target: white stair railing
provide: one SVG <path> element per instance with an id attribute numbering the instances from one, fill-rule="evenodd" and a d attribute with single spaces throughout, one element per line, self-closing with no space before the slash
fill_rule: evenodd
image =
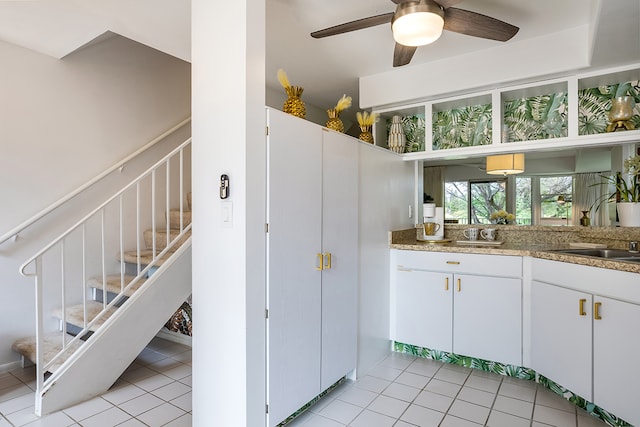
<path id="1" fill-rule="evenodd" d="M 55 382 L 57 370 L 63 371 L 72 360 L 69 356 L 78 349 L 97 323 L 105 320 L 108 311 L 123 299 L 131 288 L 150 274 L 160 261 L 171 255 L 188 236 L 192 224 L 185 225 L 183 218 L 185 211 L 186 181 L 190 168 L 191 139 L 189 138 L 151 167 L 27 260 L 20 268 L 22 276 L 34 278 L 36 291 L 36 349 L 37 395 Z M 102 278 L 102 311 L 91 318 L 87 309 L 88 295 L 87 280 L 96 276 Z M 68 307 L 82 302 L 82 329 L 73 337 L 67 334 Z M 141 236 L 146 228 L 157 230 L 158 218 L 164 216 L 166 237 L 164 244 L 158 242 L 154 231 L 150 248 L 142 248 Z M 57 329 L 62 331 L 57 352 L 45 359 L 43 344 L 49 333 Z M 107 296 L 107 277 L 110 271 L 120 275 L 120 291 L 109 303 Z M 126 275 L 125 249 L 132 249 L 136 259 L 134 271 Z M 180 218 L 178 229 L 170 229 L 170 206 L 178 207 Z M 55 308 L 60 308 L 60 322 L 54 320 L 52 313 Z M 52 373 L 45 379 L 47 372 Z"/>

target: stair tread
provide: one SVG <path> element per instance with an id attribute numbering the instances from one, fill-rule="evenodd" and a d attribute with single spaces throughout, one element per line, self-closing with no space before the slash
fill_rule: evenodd
<path id="1" fill-rule="evenodd" d="M 66 308 L 66 322 L 76 326 L 80 328 L 84 327 L 83 323 L 84 315 L 84 308 L 82 304 L 71 306 Z M 103 309 L 103 304 L 96 301 L 86 301 L 87 318 L 87 322 L 94 320 L 100 313 Z M 101 315 L 96 322 L 89 330 L 96 331 L 117 309 L 117 307 L 110 307 L 106 312 Z M 62 317 L 62 312 L 61 308 L 55 309 L 53 315 L 61 320 Z"/>
<path id="2" fill-rule="evenodd" d="M 62 350 L 62 346 L 63 332 L 54 332 L 43 335 L 43 356 L 45 363 Z M 12 345 L 12 349 L 33 363 L 37 363 L 36 354 L 36 337 L 32 336 L 16 340 Z M 48 371 L 55 372 L 78 348 L 82 346 L 83 341 L 77 341 L 69 346 L 63 356 L 48 368 Z M 73 338 L 71 335 L 66 335 L 69 341 Z"/>
<path id="3" fill-rule="evenodd" d="M 188 239 L 191 234 L 191 230 L 189 230 L 180 240 L 177 244 L 172 247 L 164 256 L 155 261 L 155 266 L 161 266 L 184 242 Z M 148 265 L 152 263 L 154 254 L 152 249 L 141 249 L 140 252 L 140 265 Z M 138 258 L 137 251 L 134 250 L 130 251 L 125 251 L 122 259 L 118 258 L 119 261 L 123 261 L 127 263 L 137 264 Z M 160 253 L 161 249 L 156 250 L 156 255 Z"/>
<path id="4" fill-rule="evenodd" d="M 121 290 L 121 275 L 106 275 L 106 291 L 112 293 L 119 294 Z M 141 277 L 132 287 L 125 291 L 124 295 L 128 297 L 132 295 L 148 278 Z M 101 290 L 103 289 L 102 277 L 93 277 L 88 280 L 88 286 Z M 125 287 L 137 276 L 125 275 L 124 280 Z"/>

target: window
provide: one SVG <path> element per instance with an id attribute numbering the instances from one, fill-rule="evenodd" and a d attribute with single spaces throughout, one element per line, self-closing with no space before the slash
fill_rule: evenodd
<path id="1" fill-rule="evenodd" d="M 540 225 L 567 225 L 571 224 L 572 198 L 572 183 L 573 179 L 571 175 L 567 176 L 540 177 Z"/>
<path id="2" fill-rule="evenodd" d="M 492 212 L 502 209 L 506 209 L 506 180 L 492 180 L 488 181 L 467 181 L 445 182 L 445 219 L 450 220 L 456 220 L 462 224 L 487 224 L 491 223 L 490 216 Z"/>
<path id="3" fill-rule="evenodd" d="M 457 182 L 445 182 L 445 219 L 450 220 L 457 220 L 458 223 L 465 224 L 469 224 L 468 217 L 469 195 L 468 182 L 466 181 L 461 181 Z"/>
<path id="4" fill-rule="evenodd" d="M 522 225 L 532 225 L 532 177 L 516 177 L 516 207 L 515 211 L 516 219 L 516 223 Z"/>

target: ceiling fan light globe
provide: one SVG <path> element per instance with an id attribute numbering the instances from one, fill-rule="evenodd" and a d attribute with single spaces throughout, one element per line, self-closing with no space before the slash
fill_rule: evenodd
<path id="1" fill-rule="evenodd" d="M 444 22 L 443 18 L 438 14 L 430 12 L 415 12 L 401 16 L 393 21 L 392 28 L 394 39 L 397 43 L 407 46 L 422 46 L 435 42 L 441 35 L 443 30 Z"/>

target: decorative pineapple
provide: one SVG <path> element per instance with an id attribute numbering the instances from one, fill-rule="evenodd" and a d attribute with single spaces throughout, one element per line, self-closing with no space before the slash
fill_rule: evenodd
<path id="1" fill-rule="evenodd" d="M 350 107 L 353 99 L 349 96 L 343 95 L 343 97 L 339 100 L 334 108 L 326 110 L 329 117 L 326 123 L 326 127 L 333 130 L 344 133 L 344 125 L 342 121 L 339 117 L 339 114 L 344 110 Z"/>
<path id="2" fill-rule="evenodd" d="M 300 99 L 303 92 L 304 88 L 297 86 L 291 86 L 284 70 L 279 69 L 277 73 L 278 80 L 284 89 L 288 97 L 283 106 L 283 112 L 305 119 L 306 115 L 306 108 L 304 102 Z"/>
<path id="3" fill-rule="evenodd" d="M 371 133 L 373 123 L 377 120 L 377 114 L 373 113 L 369 114 L 366 110 L 363 113 L 359 112 L 356 113 L 357 120 L 361 131 L 358 138 L 366 142 L 373 144 L 374 140 L 372 132 Z"/>

